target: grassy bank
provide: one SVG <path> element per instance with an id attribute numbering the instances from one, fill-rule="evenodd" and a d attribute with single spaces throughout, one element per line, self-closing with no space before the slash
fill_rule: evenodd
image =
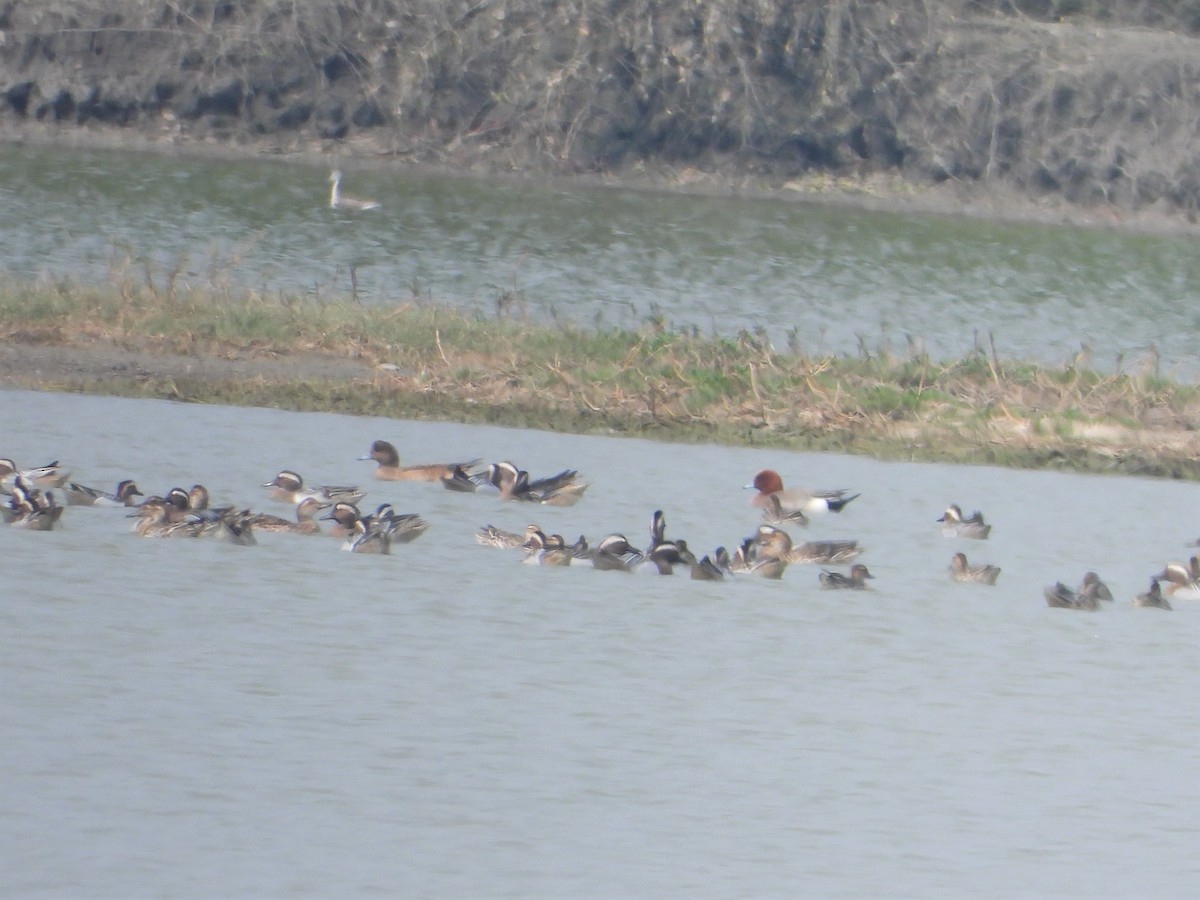
<path id="1" fill-rule="evenodd" d="M 1000 358 L 990 346 L 957 360 L 935 361 L 924 355 L 902 357 L 863 348 L 854 356 L 814 356 L 797 347 L 781 353 L 755 335 L 709 336 L 650 327 L 638 330 L 587 328 L 564 322 L 534 326 L 525 321 L 519 303 L 501 304 L 489 314 L 465 312 L 416 299 L 397 307 L 373 308 L 349 300 L 319 303 L 305 298 L 188 290 L 173 281 L 129 278 L 96 288 L 69 284 L 0 284 L 0 377 L 8 386 L 305 410 L 494 423 L 585 433 L 619 433 L 672 440 L 844 451 L 891 459 L 943 460 L 1192 478 L 1200 475 L 1200 388 L 1159 379 L 1152 368 L 1105 375 L 1080 362 L 1052 369 Z"/>

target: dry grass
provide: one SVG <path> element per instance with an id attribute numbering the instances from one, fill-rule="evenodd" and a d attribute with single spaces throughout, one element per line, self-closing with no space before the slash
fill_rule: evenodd
<path id="1" fill-rule="evenodd" d="M 1056 369 L 1000 359 L 993 350 L 950 361 L 863 351 L 851 357 L 778 352 L 751 333 L 717 339 L 663 330 L 582 329 L 566 324 L 535 328 L 501 310 L 489 318 L 423 302 L 385 309 L 344 302 L 319 303 L 293 298 L 178 290 L 169 277 L 159 284 L 130 277 L 108 286 L 84 288 L 69 283 L 0 285 L 0 342 L 13 347 L 100 346 L 142 356 L 147 371 L 156 371 L 154 360 L 223 360 L 215 375 L 197 381 L 167 370 L 121 388 L 85 374 L 55 382 L 58 387 L 204 400 L 347 411 L 386 411 L 393 415 L 499 421 L 553 429 L 637 433 L 677 439 L 835 449 L 893 458 L 971 460 L 1013 465 L 1054 465 L 1190 477 L 1200 470 L 1200 389 L 1156 377 L 1152 360 L 1129 371 L 1104 374 L 1077 362 Z M 345 361 L 344 371 L 304 364 L 304 360 Z M 8 371 L 8 383 L 22 383 L 20 372 Z"/>

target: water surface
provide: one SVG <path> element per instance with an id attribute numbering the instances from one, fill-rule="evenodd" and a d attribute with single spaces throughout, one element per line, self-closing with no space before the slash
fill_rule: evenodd
<path id="1" fill-rule="evenodd" d="M 425 536 L 385 558 L 344 554 L 334 538 L 264 535 L 257 547 L 136 538 L 122 511 L 70 508 L 54 534 L 0 529 L 6 571 L 0 606 L 0 719 L 5 800 L 0 806 L 0 894 L 7 896 L 693 896 L 1184 896 L 1199 890 L 1197 753 L 1200 602 L 1166 613 L 1130 608 L 1129 599 L 1196 534 L 1197 485 L 1135 479 L 882 462 L 853 457 L 556 435 L 512 429 L 4 391 L 5 454 L 28 466 L 60 458 L 81 482 L 107 487 L 132 476 L 147 493 L 204 482 L 218 501 L 281 512 L 259 485 L 287 466 L 313 482 L 369 485 L 368 503 L 390 501 L 431 521 Z M 796 538 L 859 537 L 875 579 L 873 593 L 820 592 L 815 567 L 791 566 L 779 582 L 694 583 L 686 578 L 521 566 L 516 555 L 474 545 L 472 531 L 487 522 L 517 531 L 531 520 L 571 538 L 620 530 L 643 544 L 652 510 L 665 509 L 670 533 L 701 549 L 737 542 L 758 524 L 741 486 L 767 464 L 793 483 L 862 491 L 842 515 L 823 517 Z M 553 510 L 446 492 L 437 486 L 374 482 L 361 456 L 374 438 L 393 440 L 412 463 L 464 457 L 511 458 L 538 475 L 576 466 L 593 484 L 578 507 Z M 1118 602 L 1095 615 L 1046 609 L 1040 590 L 1056 578 L 1074 583 L 1090 567 L 1105 576 Z M 996 527 L 986 543 L 943 539 L 933 522 L 949 501 L 984 510 Z M 950 584 L 945 568 L 955 549 L 1004 568 L 995 588 Z"/>
<path id="2" fill-rule="evenodd" d="M 0 232 L 5 236 L 5 271 L 24 277 L 65 274 L 82 279 L 151 278 L 161 285 L 176 271 L 181 283 L 225 289 L 300 292 L 319 298 L 348 296 L 352 272 L 363 302 L 394 304 L 429 298 L 491 315 L 509 293 L 520 299 L 509 307 L 540 323 L 556 319 L 638 328 L 653 320 L 723 335 L 761 330 L 781 349 L 790 345 L 809 353 L 926 349 L 936 358 L 953 358 L 994 341 L 998 354 L 1060 365 L 1086 345 L 1099 368 L 1149 366 L 1191 381 L 1200 376 L 1191 342 L 1200 321 L 1189 288 L 1200 281 L 1200 259 L 1192 239 L 1139 236 L 1064 227 L 998 224 L 950 217 L 893 215 L 824 208 L 789 201 L 685 196 L 608 189 L 564 190 L 534 185 L 414 176 L 403 168 L 346 166 L 346 191 L 379 199 L 383 208 L 364 215 L 328 209 L 326 169 L 274 161 L 216 161 L 163 156 L 0 147 Z"/>

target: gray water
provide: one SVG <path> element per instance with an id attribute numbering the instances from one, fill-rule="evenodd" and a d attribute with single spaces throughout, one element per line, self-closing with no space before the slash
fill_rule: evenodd
<path id="1" fill-rule="evenodd" d="M 5 238 L 4 271 L 23 277 L 62 276 L 101 281 L 129 276 L 164 285 L 172 272 L 191 286 L 305 293 L 322 299 L 349 295 L 352 271 L 361 301 L 387 305 L 429 298 L 491 315 L 507 293 L 521 298 L 512 307 L 534 320 L 641 327 L 651 320 L 723 335 L 762 330 L 777 347 L 820 353 L 928 350 L 937 359 L 956 358 L 993 340 L 1000 356 L 1061 365 L 1087 345 L 1101 370 L 1158 365 L 1160 373 L 1195 381 L 1200 375 L 1192 341 L 1200 322 L 1192 288 L 1200 279 L 1200 259 L 1193 239 L 1138 236 L 1058 227 L 996 224 L 948 217 L 869 214 L 780 201 L 682 196 L 608 189 L 565 191 L 535 185 L 418 177 L 399 167 L 346 165 L 345 192 L 379 199 L 382 209 L 359 215 L 328 209 L 326 169 L 272 161 L 217 161 L 160 156 L 5 147 L 0 150 L 0 232 Z"/>
<path id="2" fill-rule="evenodd" d="M 364 506 L 387 501 L 430 520 L 429 532 L 385 558 L 344 553 L 330 536 L 263 535 L 257 547 L 135 537 L 122 510 L 69 508 L 57 533 L 0 529 L 5 574 L 0 592 L 0 895 L 64 897 L 402 896 L 406 897 L 1189 896 L 1200 890 L 1197 758 L 1200 601 L 1167 612 L 1133 609 L 1128 601 L 1197 534 L 1197 485 L 1137 479 L 881 462 L 854 457 L 558 435 L 511 429 L 3 391 L 4 452 L 26 467 L 60 458 L 78 481 L 108 488 L 130 476 L 148 493 L 204 482 L 217 501 L 283 513 L 259 485 L 290 466 L 312 483 L 359 483 L 371 489 Z M 475 545 L 471 534 L 484 522 L 519 531 L 531 520 L 568 537 L 622 531 L 642 545 L 653 509 L 666 510 L 669 533 L 705 550 L 735 543 L 758 525 L 743 485 L 768 464 L 792 484 L 861 490 L 846 512 L 817 519 L 798 539 L 858 537 L 875 577 L 873 593 L 819 591 L 816 567 L 792 565 L 778 583 L 746 577 L 726 582 L 521 565 L 516 554 Z M 371 464 L 356 460 L 376 437 L 394 441 L 410 462 L 509 457 L 538 475 L 576 466 L 592 485 L 579 506 L 557 510 L 370 478 Z M 1118 599 L 1093 615 L 1046 608 L 1041 587 L 1058 579 L 1073 583 L 1094 567 Z M 948 502 L 985 510 L 995 529 L 986 543 L 943 538 L 934 521 Z M 1004 567 L 997 587 L 951 584 L 945 568 L 955 550 Z"/>

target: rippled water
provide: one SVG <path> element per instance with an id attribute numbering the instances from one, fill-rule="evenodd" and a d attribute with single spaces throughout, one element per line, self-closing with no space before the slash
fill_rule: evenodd
<path id="1" fill-rule="evenodd" d="M 809 353 L 925 347 L 938 359 L 959 356 L 993 337 L 999 355 L 1060 364 L 1088 343 L 1098 368 L 1147 364 L 1157 352 L 1163 374 L 1200 378 L 1192 342 L 1200 320 L 1191 296 L 1200 268 L 1194 241 L 1049 227 L 1004 225 L 953 218 L 869 214 L 780 201 L 678 196 L 616 190 L 564 191 L 527 185 L 418 177 L 395 168 L 347 169 L 345 191 L 380 199 L 382 209 L 359 216 L 328 209 L 326 170 L 279 162 L 227 161 L 0 147 L 0 231 L 5 237 L 4 268 L 19 275 L 62 274 L 104 279 L 132 264 L 139 279 L 146 264 L 159 284 L 176 269 L 185 283 L 346 296 L 353 268 L 362 300 L 389 305 L 422 296 L 491 313 L 504 292 L 518 291 L 530 318 L 640 326 L 651 317 L 721 335 L 762 328 L 780 348 L 792 341 Z"/>
<path id="2" fill-rule="evenodd" d="M 218 501 L 281 512 L 259 485 L 287 466 L 314 482 L 354 482 L 432 523 L 424 537 L 384 558 L 341 553 L 334 538 L 264 535 L 256 548 L 136 538 L 121 511 L 70 507 L 58 533 L 0 532 L 5 574 L 0 616 L 0 722 L 5 801 L 0 806 L 0 894 L 7 896 L 659 896 L 1185 896 L 1199 890 L 1197 753 L 1200 603 L 1178 604 L 1174 613 L 1132 609 L 1128 600 L 1197 533 L 1195 484 L 877 461 L 843 456 L 667 444 L 484 427 L 4 391 L 5 454 L 28 466 L 61 458 L 80 482 L 108 487 L 130 476 L 148 493 L 202 481 Z M 687 578 L 522 566 L 512 553 L 475 546 L 471 533 L 486 521 L 517 531 L 532 519 L 571 538 L 621 530 L 642 544 L 653 508 L 666 510 L 669 533 L 703 549 L 735 542 L 758 524 L 741 486 L 767 464 L 795 484 L 858 489 L 862 498 L 796 537 L 859 537 L 876 580 L 872 594 L 820 592 L 815 567 L 791 566 L 779 582 L 694 583 Z M 578 507 L 552 510 L 419 485 L 375 482 L 361 456 L 374 438 L 392 439 L 413 462 L 465 457 L 512 458 L 538 475 L 577 466 L 593 485 Z M 1047 609 L 1041 587 L 1059 578 L 1073 583 L 1090 567 L 1108 579 L 1118 602 L 1095 615 Z M 984 510 L 996 528 L 986 543 L 943 539 L 933 522 L 949 501 Z M 945 567 L 955 549 L 1004 567 L 997 588 L 950 584 Z"/>

